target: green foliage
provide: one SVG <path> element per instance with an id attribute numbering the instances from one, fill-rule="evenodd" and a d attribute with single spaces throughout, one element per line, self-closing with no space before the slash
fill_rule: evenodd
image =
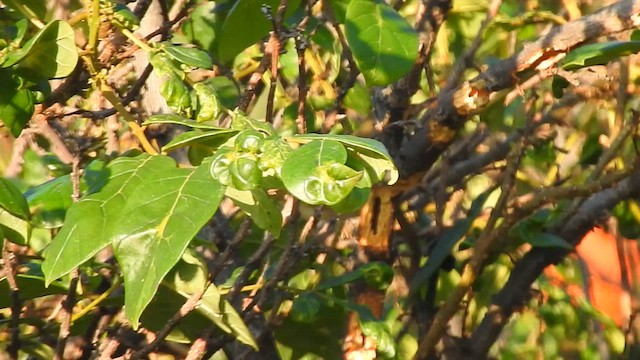
<path id="1" fill-rule="evenodd" d="M 290 359 L 336 359 L 354 351 L 352 337 L 379 358 L 408 359 L 415 356 L 428 325 L 449 309 L 456 309 L 454 321 L 462 326 L 460 344 L 473 340 L 480 321 L 487 320 L 528 252 L 579 252 L 578 238 L 560 238 L 559 231 L 589 201 L 605 191 L 619 191 L 618 182 L 592 186 L 637 164 L 636 135 L 628 110 L 637 107 L 638 61 L 631 57 L 628 72 L 610 65 L 605 87 L 588 67 L 608 64 L 640 50 L 640 30 L 632 32 L 630 39 L 578 45 L 536 82 L 524 82 L 536 73 L 531 67 L 503 79 L 494 66 L 568 18 L 592 11 L 583 4 L 505 0 L 486 24 L 492 1 L 459 0 L 444 10 L 431 1 L 425 10 L 414 2 L 371 0 L 331 0 L 320 3 L 297 1 L 249 0 L 175 2 L 182 12 L 157 30 L 161 43 L 133 34 L 141 22 L 132 9 L 115 0 L 72 1 L 58 14 L 49 2 L 7 0 L 0 21 L 0 169 L 8 178 L 0 177 L 0 242 L 4 252 L 0 294 L 18 294 L 18 305 L 11 296 L 0 297 L 0 352 L 10 351 L 17 333 L 21 344 L 17 357 L 55 358 L 53 342 L 66 327 L 49 311 L 64 293 L 74 300 L 69 331 L 75 338 L 90 338 L 82 347 L 83 357 L 93 357 L 120 334 L 168 332 L 152 356 L 177 349 L 171 342 L 193 344 L 204 336 L 221 348 L 212 358 L 241 358 L 255 350 L 258 357 Z M 585 299 L 562 290 L 583 281 L 577 263 L 567 260 L 556 267 L 564 275 L 563 289 L 543 277 L 515 297 L 531 298 L 509 320 L 487 356 L 498 358 L 598 358 L 605 347 L 615 357 L 625 352 L 625 333 Z M 468 96 L 478 95 L 486 83 L 473 78 L 487 70 L 491 84 L 490 103 L 471 118 L 457 111 L 457 101 L 469 102 L 450 79 L 454 70 L 456 82 L 476 86 Z M 623 237 L 638 238 L 640 213 L 637 199 L 625 199 L 609 209 Z M 159 83 L 157 90 L 131 68 L 133 50 L 145 52 Z M 145 99 L 166 103 L 169 113 L 147 114 Z M 618 90 L 608 78 L 628 75 L 627 92 Z M 424 172 L 414 173 L 407 161 L 428 162 Z M 92 329 L 108 316 L 109 334 Z M 140 351 L 134 341 L 121 342 L 126 351 Z M 503 92 L 501 82 L 519 85 Z M 593 320 L 599 322 L 602 334 L 594 332 Z M 437 347 L 435 357 L 449 357 Z M 545 301 L 532 299 L 536 289 Z M 15 304 L 26 310 L 12 314 Z M 230 338 L 243 346 L 226 344 Z"/>

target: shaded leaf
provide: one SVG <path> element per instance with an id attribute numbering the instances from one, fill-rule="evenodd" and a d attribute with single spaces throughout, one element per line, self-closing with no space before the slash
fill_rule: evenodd
<path id="1" fill-rule="evenodd" d="M 29 208 L 27 202 L 19 189 L 6 178 L 0 177 L 0 207 L 13 215 L 25 220 L 30 218 Z"/>
<path id="2" fill-rule="evenodd" d="M 435 246 L 431 252 L 427 261 L 426 265 L 418 270 L 411 283 L 411 293 L 414 294 L 436 273 L 450 253 L 454 245 L 467 233 L 473 222 L 480 214 L 484 204 L 488 198 L 495 189 L 491 188 L 478 196 L 472 203 L 466 217 L 457 221 L 452 227 L 448 228 L 434 240 Z"/>
<path id="3" fill-rule="evenodd" d="M 68 292 L 68 288 L 62 284 L 57 282 L 45 287 L 45 280 L 43 276 L 27 274 L 18 274 L 15 276 L 17 285 L 19 289 L 19 299 L 23 301 L 45 296 L 56 294 L 65 294 Z M 0 279 L 0 293 L 5 294 L 10 294 L 10 289 L 6 276 Z M 12 303 L 12 300 L 10 296 L 0 296 L 0 308 L 10 307 Z"/>

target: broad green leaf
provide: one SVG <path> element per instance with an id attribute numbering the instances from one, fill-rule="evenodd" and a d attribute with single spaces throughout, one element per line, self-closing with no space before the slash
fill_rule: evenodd
<path id="1" fill-rule="evenodd" d="M 58 294 L 64 294 L 68 292 L 68 289 L 60 283 L 55 283 L 45 287 L 45 279 L 41 276 L 26 274 L 16 274 L 16 280 L 19 290 L 19 297 L 21 301 L 28 300 L 44 296 Z M 0 294 L 7 294 L 4 296 L 0 296 L 0 309 L 9 307 L 12 304 L 11 297 L 7 295 L 10 293 L 10 288 L 6 277 L 2 277 L 0 280 Z"/>
<path id="2" fill-rule="evenodd" d="M 162 148 L 163 152 L 169 152 L 183 147 L 195 145 L 197 144 L 213 148 L 217 148 L 238 132 L 236 130 L 226 129 L 220 129 L 215 131 L 211 130 L 207 131 L 200 131 L 198 130 L 185 132 L 177 136 Z"/>
<path id="3" fill-rule="evenodd" d="M 194 170 L 176 168 L 174 162 L 169 158 L 156 156 L 151 158 L 169 159 L 168 166 L 156 166 L 152 169 L 157 172 L 154 176 L 143 177 L 144 181 L 126 200 L 124 206 L 119 209 L 121 217 L 112 231 L 114 253 L 122 269 L 125 282 L 125 314 L 135 328 L 141 314 L 153 297 L 161 280 L 177 262 L 189 243 L 205 223 L 210 220 L 217 208 L 224 194 L 223 187 L 212 179 L 209 173 L 209 164 L 203 164 Z"/>
<path id="4" fill-rule="evenodd" d="M 2 231 L 5 238 L 14 243 L 21 245 L 27 245 L 30 238 L 31 230 L 31 226 L 28 220 L 23 219 L 12 214 L 1 208 L 0 209 L 0 228 Z"/>
<path id="5" fill-rule="evenodd" d="M 349 135 L 327 134 L 305 134 L 301 135 L 295 135 L 285 139 L 290 142 L 307 143 L 314 140 L 321 139 L 328 139 L 337 141 L 343 144 L 351 154 L 355 155 L 370 167 L 368 170 L 372 182 L 375 183 L 382 181 L 390 185 L 394 184 L 397 180 L 399 176 L 398 171 L 394 164 L 392 159 L 384 145 L 377 140 Z"/>
<path id="6" fill-rule="evenodd" d="M 66 274 L 89 259 L 99 251 L 112 242 L 114 231 L 122 216 L 122 210 L 129 197 L 142 189 L 147 190 L 144 184 L 146 180 L 162 178 L 165 171 L 175 168 L 175 162 L 170 158 L 163 156 L 150 156 L 143 154 L 134 158 L 124 157 L 118 158 L 108 165 L 107 170 L 111 173 L 108 183 L 99 191 L 82 198 L 69 209 L 63 226 L 45 251 L 42 269 L 48 283 Z"/>
<path id="7" fill-rule="evenodd" d="M 163 124 L 170 124 L 183 125 L 189 127 L 206 131 L 228 131 L 229 129 L 220 127 L 215 125 L 211 122 L 198 122 L 194 120 L 188 119 L 179 115 L 171 114 L 157 114 L 149 117 L 142 125 Z"/>
<path id="8" fill-rule="evenodd" d="M 27 202 L 19 189 L 6 178 L 0 177 L 0 208 L 1 208 L 7 211 L 11 214 L 25 220 L 30 218 L 29 208 Z"/>
<path id="9" fill-rule="evenodd" d="M 197 310 L 215 324 L 223 331 L 234 336 L 241 342 L 257 350 L 258 348 L 254 338 L 240 316 L 229 302 L 225 300 L 216 286 L 212 283 L 207 289 L 201 299 Z M 163 282 L 179 294 L 185 298 L 189 298 L 191 294 L 201 290 L 205 287 L 208 272 L 205 264 L 187 250 L 182 257 L 182 259 Z"/>
<path id="10" fill-rule="evenodd" d="M 262 229 L 267 230 L 277 238 L 279 237 L 282 227 L 282 216 L 277 202 L 268 195 L 264 190 L 259 188 L 249 191 L 241 191 L 228 186 L 225 195 L 232 199 L 234 203 L 250 216 L 256 225 Z"/>
<path id="11" fill-rule="evenodd" d="M 209 69 L 213 66 L 211 58 L 207 52 L 197 49 L 174 45 L 165 41 L 163 44 L 163 50 L 172 58 L 178 62 L 189 66 L 198 68 Z"/>
<path id="12" fill-rule="evenodd" d="M 12 75 L 12 73 L 6 70 L 1 70 L 0 73 L 0 100 L 0 120 L 11 132 L 14 137 L 18 137 L 23 129 L 25 128 L 34 111 L 34 98 L 32 92 L 27 89 L 21 89 L 21 85 L 20 80 Z"/>
<path id="13" fill-rule="evenodd" d="M 380 0 L 352 0 L 347 7 L 345 25 L 345 35 L 357 64 L 365 79 L 368 86 L 387 85 L 399 79 L 411 70 L 417 58 L 418 52 L 418 35 L 411 25 L 390 6 Z"/>
<path id="14" fill-rule="evenodd" d="M 559 66 L 566 70 L 575 70 L 584 67 L 606 64 L 620 57 L 636 53 L 640 50 L 640 41 L 617 41 L 598 43 L 585 45 L 577 48 L 568 53 L 566 57 L 560 61 Z"/>
<path id="15" fill-rule="evenodd" d="M 59 78 L 67 76 L 75 69 L 78 59 L 78 54 L 75 43 L 75 34 L 73 29 L 68 23 L 58 20 L 54 20 L 48 24 L 42 29 L 20 49 L 10 54 L 2 65 L 2 67 L 9 67 L 18 63 L 23 67 L 48 78 Z"/>
<path id="16" fill-rule="evenodd" d="M 451 227 L 447 229 L 434 240 L 435 246 L 431 252 L 425 266 L 418 270 L 411 284 L 411 294 L 415 294 L 437 271 L 450 253 L 454 245 L 467 233 L 473 222 L 480 214 L 484 204 L 491 194 L 495 189 L 491 188 L 478 196 L 472 203 L 466 218 L 460 219 Z"/>
<path id="17" fill-rule="evenodd" d="M 340 200 L 333 202 L 334 198 L 328 199 L 324 195 L 326 186 L 334 186 L 336 181 L 328 176 L 326 168 L 332 164 L 344 164 L 347 159 L 347 152 L 344 146 L 340 143 L 334 140 L 314 140 L 293 151 L 282 166 L 281 175 L 283 183 L 289 192 L 299 199 L 309 204 L 314 205 L 325 203 L 336 203 Z M 323 174 L 318 173 L 320 169 L 325 169 Z"/>
<path id="18" fill-rule="evenodd" d="M 272 25 L 262 11 L 263 4 L 271 7 L 271 13 L 274 17 L 280 0 L 240 0 L 236 2 L 226 18 L 219 35 L 218 53 L 221 62 L 226 63 L 232 60 L 237 55 L 245 49 L 267 36 L 272 29 Z M 293 12 L 299 6 L 300 0 L 287 1 L 287 9 L 285 17 Z"/>
<path id="19" fill-rule="evenodd" d="M 258 346 L 249 330 L 242 319 L 242 318 L 228 301 L 224 299 L 218 288 L 212 284 L 208 288 L 202 298 L 199 309 L 203 313 L 209 318 L 214 319 L 215 324 L 224 331 L 236 337 L 241 342 L 258 351 Z"/>

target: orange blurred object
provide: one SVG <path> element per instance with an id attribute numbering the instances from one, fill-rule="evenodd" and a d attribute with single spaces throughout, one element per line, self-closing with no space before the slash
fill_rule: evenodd
<path id="1" fill-rule="evenodd" d="M 624 239 L 618 242 L 615 236 L 599 228 L 593 228 L 583 239 L 576 249 L 576 253 L 583 263 L 587 273 L 583 276 L 588 282 L 588 298 L 595 308 L 613 320 L 614 323 L 620 327 L 627 327 L 631 310 L 631 295 L 622 280 L 622 274 L 620 258 L 618 249 L 618 243 L 622 246 L 620 253 L 623 254 L 626 279 L 630 289 L 638 289 L 640 278 L 640 253 L 636 240 Z M 565 287 L 571 297 L 585 296 L 585 290 L 574 285 L 565 283 L 564 279 L 555 267 L 551 266 L 545 269 L 545 274 L 550 280 L 552 284 Z"/>

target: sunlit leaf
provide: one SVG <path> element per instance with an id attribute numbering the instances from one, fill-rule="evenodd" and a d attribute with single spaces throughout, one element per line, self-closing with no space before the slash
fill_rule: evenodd
<path id="1" fill-rule="evenodd" d="M 280 234 L 282 226 L 282 216 L 277 202 L 273 199 L 262 189 L 256 189 L 249 191 L 241 191 L 228 187 L 226 195 L 233 200 L 235 204 L 248 214 L 257 226 L 272 233 L 277 238 Z"/>
<path id="2" fill-rule="evenodd" d="M 162 49 L 171 57 L 178 62 L 193 67 L 207 69 L 211 68 L 213 66 L 211 58 L 207 52 L 198 49 L 174 45 L 164 41 Z"/>
<path id="3" fill-rule="evenodd" d="M 383 1 L 375 0 L 352 0 L 347 7 L 345 25 L 345 35 L 357 64 L 365 79 L 368 86 L 381 85 L 387 85 L 397 80 L 411 70 L 417 58 L 418 52 L 418 35 L 411 25 L 390 6 Z"/>
<path id="4" fill-rule="evenodd" d="M 606 64 L 620 57 L 636 53 L 640 50 L 640 41 L 613 41 L 611 42 L 595 43 L 582 46 L 568 53 L 565 58 L 560 61 L 559 66 L 566 70 L 575 70 L 583 67 Z"/>
<path id="5" fill-rule="evenodd" d="M 48 78 L 59 78 L 67 76 L 75 69 L 78 59 L 78 54 L 75 43 L 75 34 L 73 29 L 68 23 L 58 20 L 54 20 L 48 24 L 42 29 L 20 49 L 10 54 L 2 65 L 2 67 L 8 67 L 19 63 L 21 67 L 26 68 Z"/>
<path id="6" fill-rule="evenodd" d="M 125 313 L 135 328 L 140 315 L 154 295 L 161 280 L 176 263 L 189 243 L 205 223 L 211 219 L 223 196 L 224 191 L 221 185 L 213 180 L 209 174 L 208 164 L 204 164 L 194 170 L 177 168 L 171 160 L 166 166 L 157 166 L 152 169 L 158 172 L 157 176 L 144 177 L 144 184 L 128 196 L 124 205 L 120 210 L 121 216 L 112 231 L 114 253 L 122 269 L 125 281 Z"/>
<path id="7" fill-rule="evenodd" d="M 162 148 L 163 152 L 169 152 L 183 147 L 195 145 L 197 144 L 215 148 L 221 145 L 238 132 L 236 130 L 224 129 L 214 130 L 210 129 L 209 131 L 202 131 L 198 130 L 185 132 L 177 136 Z"/>

